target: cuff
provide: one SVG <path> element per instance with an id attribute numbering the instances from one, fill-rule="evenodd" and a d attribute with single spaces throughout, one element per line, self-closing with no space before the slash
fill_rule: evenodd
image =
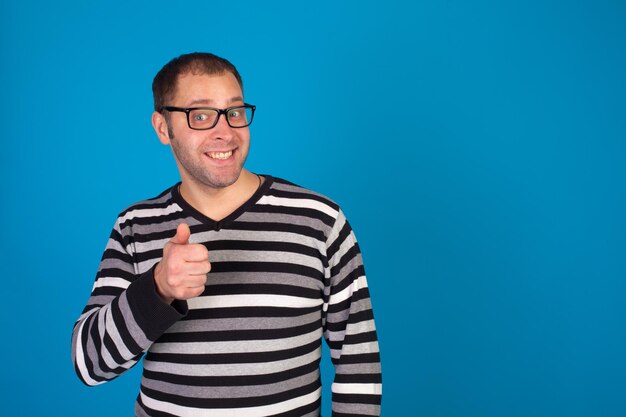
<path id="1" fill-rule="evenodd" d="M 187 315 L 188 311 L 187 301 L 175 300 L 171 305 L 164 302 L 157 292 L 154 281 L 154 267 L 143 274 L 130 285 L 126 292 L 128 301 L 134 317 L 137 323 L 144 332 L 146 336 L 149 340 L 154 341 L 176 322 Z"/>

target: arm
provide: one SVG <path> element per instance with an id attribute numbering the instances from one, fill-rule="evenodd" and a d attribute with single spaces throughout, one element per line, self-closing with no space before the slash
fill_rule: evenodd
<path id="1" fill-rule="evenodd" d="M 175 322 L 186 314 L 186 302 L 175 302 L 171 305 L 166 304 L 156 292 L 153 275 L 154 267 L 142 274 L 138 274 L 132 251 L 133 245 L 128 226 L 122 230 L 118 219 L 106 246 L 89 300 L 81 315 L 74 326 L 72 338 L 72 358 L 77 375 L 86 385 L 94 386 L 113 379 L 132 367 L 155 340 Z"/>
<path id="2" fill-rule="evenodd" d="M 332 385 L 332 408 L 334 417 L 363 416 L 379 416 L 382 390 L 382 382 L 379 349 L 370 299 L 360 251 L 353 232 L 341 210 L 327 242 L 327 253 L 329 264 L 326 279 L 325 297 L 324 334 L 330 348 L 331 358 L 335 368 L 335 379 Z"/>

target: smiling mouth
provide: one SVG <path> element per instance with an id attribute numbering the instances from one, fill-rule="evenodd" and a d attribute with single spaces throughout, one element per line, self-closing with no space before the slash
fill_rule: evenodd
<path id="1" fill-rule="evenodd" d="M 225 152 L 208 152 L 204 154 L 213 159 L 220 160 L 225 160 L 231 157 L 233 153 L 232 149 L 231 151 Z"/>

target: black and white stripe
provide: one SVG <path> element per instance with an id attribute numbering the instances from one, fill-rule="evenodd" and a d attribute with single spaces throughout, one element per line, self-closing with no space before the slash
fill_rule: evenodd
<path id="1" fill-rule="evenodd" d="M 174 186 L 157 197 L 134 205 L 120 214 L 107 244 L 88 303 L 73 329 L 72 351 L 76 372 L 85 384 L 96 385 L 113 379 L 134 365 L 145 353 L 143 376 L 135 411 L 139 416 L 319 416 L 321 392 L 319 369 L 322 337 L 327 340 L 336 372 L 333 388 L 333 416 L 376 416 L 380 414 L 381 374 L 378 346 L 368 289 L 359 248 L 351 228 L 339 207 L 329 199 L 280 179 L 267 177 L 265 183 L 249 201 L 224 220 L 216 222 L 196 211 L 183 200 Z M 209 251 L 212 268 L 204 293 L 196 298 L 167 305 L 161 301 L 154 288 L 153 268 L 162 256 L 162 249 L 182 222 L 189 224 L 192 232 L 190 243 L 203 243 Z"/>

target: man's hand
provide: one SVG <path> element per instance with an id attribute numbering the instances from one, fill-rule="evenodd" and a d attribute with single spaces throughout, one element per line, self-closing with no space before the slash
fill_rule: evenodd
<path id="1" fill-rule="evenodd" d="M 157 292 L 166 303 L 170 303 L 175 299 L 185 300 L 199 296 L 204 291 L 208 273 L 211 268 L 208 258 L 208 250 L 202 244 L 189 244 L 190 229 L 187 224 L 183 223 L 177 226 L 176 235 L 164 246 L 162 259 L 155 268 L 154 278 Z"/>

